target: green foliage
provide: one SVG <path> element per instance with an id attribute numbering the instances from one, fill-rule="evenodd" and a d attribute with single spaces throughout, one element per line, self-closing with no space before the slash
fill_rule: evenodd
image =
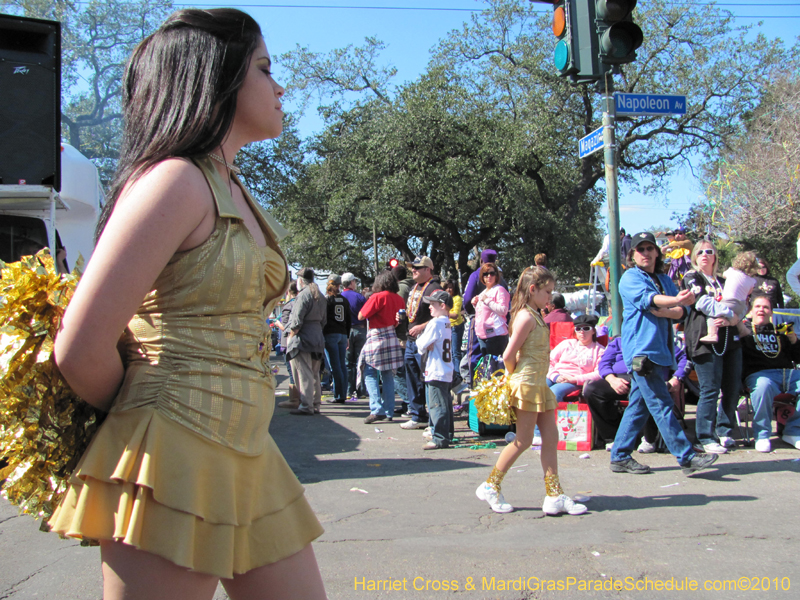
<path id="1" fill-rule="evenodd" d="M 434 50 L 427 72 L 417 80 L 390 90 L 391 69 L 377 66 L 381 42 L 369 37 L 362 48 L 337 50 L 324 57 L 302 48 L 279 58 L 292 75 L 288 88 L 306 100 L 316 94 L 331 101 L 321 110 L 327 127 L 306 145 L 309 162 L 293 188 L 288 188 L 278 202 L 278 212 L 293 232 L 289 252 L 302 263 L 325 265 L 332 261 L 353 260 L 354 268 L 363 268 L 362 253 L 370 247 L 373 224 L 381 242 L 409 258 L 415 253 L 429 254 L 440 268 L 468 272 L 467 261 L 479 247 L 498 248 L 505 272 L 512 278 L 544 250 L 561 281 L 585 278 L 586 265 L 600 245 L 599 210 L 604 195 L 595 185 L 605 176 L 601 154 L 578 160 L 576 141 L 600 126 L 600 96 L 586 87 L 573 87 L 553 73 L 551 53 L 554 45 L 546 17 L 538 19 L 526 0 L 490 0 L 487 9 L 444 38 Z M 687 115 L 621 119 L 617 134 L 619 176 L 634 183 L 645 174 L 653 183 L 651 193 L 666 194 L 663 180 L 691 156 L 708 155 L 742 129 L 741 116 L 757 108 L 764 82 L 787 54 L 779 42 L 747 41 L 745 29 L 734 29 L 731 14 L 711 5 L 700 14 L 690 5 L 654 0 L 637 12 L 646 39 L 636 63 L 625 66 L 615 85 L 626 92 L 681 93 L 688 95 Z"/>

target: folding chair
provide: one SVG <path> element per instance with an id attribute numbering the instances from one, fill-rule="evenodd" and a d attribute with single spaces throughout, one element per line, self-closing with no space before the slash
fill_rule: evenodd
<path id="1" fill-rule="evenodd" d="M 752 442 L 752 423 L 754 416 L 754 411 L 750 396 L 751 392 L 747 387 L 743 386 L 743 397 L 737 407 L 737 421 L 745 443 L 748 447 Z M 777 435 L 782 435 L 783 426 L 786 419 L 794 412 L 797 398 L 794 394 L 788 393 L 779 393 L 773 397 L 773 413 L 772 417 L 776 424 Z"/>

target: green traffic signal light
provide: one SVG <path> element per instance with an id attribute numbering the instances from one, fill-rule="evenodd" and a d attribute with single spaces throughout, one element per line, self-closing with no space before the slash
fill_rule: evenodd
<path id="1" fill-rule="evenodd" d="M 636 58 L 636 50 L 643 44 L 643 34 L 641 28 L 632 21 L 632 12 L 638 0 L 596 0 L 595 7 L 596 24 L 599 47 L 600 61 L 605 64 L 623 64 L 633 62 Z"/>
<path id="2" fill-rule="evenodd" d="M 552 28 L 553 33 L 559 40 L 556 45 L 554 56 L 554 62 L 556 67 L 562 76 L 577 72 L 578 68 L 574 60 L 571 45 L 573 42 L 573 29 L 571 23 L 571 3 L 567 0 L 557 0 L 554 5 Z"/>

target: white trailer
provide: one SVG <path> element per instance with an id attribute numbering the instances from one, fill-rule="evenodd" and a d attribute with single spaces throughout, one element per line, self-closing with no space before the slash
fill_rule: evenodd
<path id="1" fill-rule="evenodd" d="M 97 170 L 94 164 L 69 144 L 61 144 L 61 175 L 62 185 L 60 193 L 47 186 L 33 185 L 0 185 L 0 259 L 13 263 L 23 254 L 29 254 L 34 246 L 56 248 L 60 245 L 67 249 L 67 263 L 72 267 L 80 254 L 87 263 L 94 248 L 94 230 L 103 202 L 103 195 Z"/>

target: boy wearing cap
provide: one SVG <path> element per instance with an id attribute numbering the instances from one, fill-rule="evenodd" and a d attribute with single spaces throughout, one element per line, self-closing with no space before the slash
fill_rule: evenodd
<path id="1" fill-rule="evenodd" d="M 454 372 L 452 352 L 452 336 L 449 312 L 453 305 L 452 297 L 444 290 L 435 290 L 428 296 L 423 296 L 423 302 L 430 305 L 430 311 L 433 318 L 427 323 L 424 330 L 417 339 L 418 353 L 426 355 L 423 377 L 425 384 L 427 399 L 427 406 L 432 426 L 432 439 L 422 449 L 429 450 L 449 447 L 454 431 L 452 397 L 449 392 Z"/>

